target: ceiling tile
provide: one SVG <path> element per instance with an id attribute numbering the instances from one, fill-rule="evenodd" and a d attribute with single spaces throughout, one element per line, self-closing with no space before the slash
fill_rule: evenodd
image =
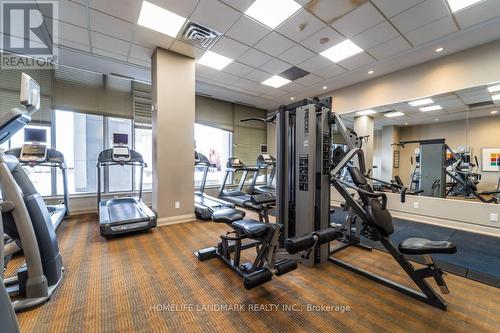
<path id="1" fill-rule="evenodd" d="M 199 1 L 200 0 L 181 0 L 183 1 L 175 0 L 147 0 L 163 8 L 183 17 L 188 18 L 193 12 L 195 8 Z M 110 1 L 97 0 L 93 1 L 106 2 Z M 135 0 L 141 3 L 143 3 L 139 0 Z"/>
<path id="2" fill-rule="evenodd" d="M 81 44 L 89 45 L 89 34 L 88 30 L 80 27 L 76 26 L 63 22 L 59 22 L 59 38 L 60 38 Z"/>
<path id="3" fill-rule="evenodd" d="M 345 38 L 333 29 L 328 26 L 315 33 L 301 42 L 302 45 L 315 52 L 320 53 L 331 47 L 344 40 Z M 324 43 L 320 42 L 324 39 Z"/>
<path id="4" fill-rule="evenodd" d="M 91 44 L 93 48 L 97 48 L 101 50 L 113 52 L 113 53 L 122 55 L 127 56 L 129 49 L 130 43 L 111 37 L 95 32 L 91 32 Z"/>
<path id="5" fill-rule="evenodd" d="M 260 83 L 268 79 L 273 76 L 273 75 L 260 70 L 256 69 L 245 76 L 245 78 Z"/>
<path id="6" fill-rule="evenodd" d="M 311 86 L 320 82 L 324 80 L 323 79 L 313 74 L 309 74 L 307 75 L 294 81 L 294 82 L 307 87 L 310 86 Z"/>
<path id="7" fill-rule="evenodd" d="M 236 9 L 243 13 L 244 12 L 248 9 L 255 0 L 220 0 L 235 9 Z"/>
<path id="8" fill-rule="evenodd" d="M 339 62 L 339 65 L 349 70 L 353 70 L 367 65 L 376 61 L 373 57 L 364 52 L 358 54 Z"/>
<path id="9" fill-rule="evenodd" d="M 241 56 L 238 59 L 238 61 L 243 63 L 254 67 L 258 67 L 272 59 L 272 57 L 260 51 L 256 50 L 252 48 L 253 49 L 250 49 Z"/>
<path id="10" fill-rule="evenodd" d="M 304 86 L 296 83 L 295 82 L 291 82 L 279 88 L 282 90 L 289 92 L 295 92 L 300 91 L 304 89 Z"/>
<path id="11" fill-rule="evenodd" d="M 243 43 L 252 46 L 269 33 L 272 31 L 263 25 L 255 21 L 244 15 L 226 32 L 225 35 Z"/>
<path id="12" fill-rule="evenodd" d="M 297 13 L 280 25 L 276 30 L 276 31 L 289 38 L 297 42 L 299 42 L 305 39 L 314 33 L 318 31 L 326 26 L 322 21 L 317 18 L 305 9 L 300 9 Z"/>
<path id="13" fill-rule="evenodd" d="M 199 59 L 206 51 L 185 43 L 178 40 L 175 40 L 172 45 L 171 44 L 170 50 L 187 56 L 195 59 Z"/>
<path id="14" fill-rule="evenodd" d="M 67 47 L 90 53 L 90 46 L 74 42 L 73 40 L 66 40 L 62 38 L 59 38 L 58 43 L 59 41 L 59 45 L 66 47 Z"/>
<path id="15" fill-rule="evenodd" d="M 390 19 L 400 32 L 404 33 L 417 28 L 450 14 L 443 0 L 427 0 L 417 5 Z"/>
<path id="16" fill-rule="evenodd" d="M 117 60 L 124 61 L 126 61 L 126 57 L 127 56 L 111 52 L 107 50 L 103 50 L 95 47 L 92 49 L 92 53 L 110 58 Z"/>
<path id="17" fill-rule="evenodd" d="M 278 74 L 292 67 L 292 65 L 275 58 L 272 59 L 272 60 L 268 62 L 261 66 L 259 67 L 263 70 L 270 73 L 274 74 Z"/>
<path id="18" fill-rule="evenodd" d="M 366 51 L 373 56 L 378 60 L 383 59 L 403 51 L 407 49 L 411 48 L 411 46 L 405 39 L 401 37 L 396 38 L 378 45 Z"/>
<path id="19" fill-rule="evenodd" d="M 500 6 L 498 1 L 490 0 L 488 1 L 483 1 L 471 7 L 466 10 L 460 11 L 454 14 L 459 25 L 462 30 L 466 28 L 493 18 L 499 16 L 500 16 Z"/>
<path id="20" fill-rule="evenodd" d="M 230 58 L 235 59 L 242 55 L 243 53 L 249 49 L 249 47 L 228 37 L 223 36 L 210 50 Z"/>
<path id="21" fill-rule="evenodd" d="M 349 38 L 358 34 L 365 30 L 382 22 L 386 20 L 371 3 L 367 2 L 361 6 L 337 20 L 332 24 L 331 24 L 333 28 L 341 33 L 345 36 Z"/>
<path id="22" fill-rule="evenodd" d="M 393 27 L 389 22 L 385 21 L 351 38 L 354 43 L 360 47 L 365 50 L 384 42 L 392 39 L 401 35 Z"/>
<path id="23" fill-rule="evenodd" d="M 149 62 L 154 51 L 153 49 L 146 48 L 139 45 L 133 44 L 131 44 L 131 48 L 130 50 L 129 57 L 134 58 L 140 60 L 147 61 Z"/>
<path id="24" fill-rule="evenodd" d="M 190 19 L 192 21 L 211 28 L 222 34 L 226 32 L 241 15 L 241 13 L 224 4 L 217 0 L 200 0 Z"/>
<path id="25" fill-rule="evenodd" d="M 317 55 L 303 62 L 296 66 L 307 71 L 312 72 L 325 67 L 329 66 L 332 62 L 326 58 L 320 55 Z"/>
<path id="26" fill-rule="evenodd" d="M 266 93 L 266 95 L 275 97 L 279 97 L 287 94 L 287 92 L 281 89 L 275 88 L 270 88 Z M 285 87 L 284 85 L 283 87 Z"/>
<path id="27" fill-rule="evenodd" d="M 238 80 L 231 84 L 237 87 L 246 89 L 248 88 L 252 88 L 258 85 L 259 84 L 253 81 L 242 78 Z"/>
<path id="28" fill-rule="evenodd" d="M 332 62 L 330 62 L 331 64 L 321 69 L 311 71 L 312 73 L 325 79 L 329 79 L 339 75 L 343 73 L 347 73 L 345 69 L 337 65 Z"/>
<path id="29" fill-rule="evenodd" d="M 434 40 L 452 33 L 458 31 L 457 27 L 451 16 L 446 16 L 442 18 L 427 24 L 421 27 L 411 31 L 405 34 L 407 38 L 412 44 L 416 46 L 432 40 Z"/>
<path id="30" fill-rule="evenodd" d="M 268 86 L 260 84 L 258 84 L 252 87 L 248 87 L 248 89 L 254 92 L 261 94 L 268 93 L 269 90 L 273 89 L 275 89 Z M 254 81 L 249 81 L 252 82 Z"/>
<path id="31" fill-rule="evenodd" d="M 361 4 L 365 3 L 367 0 L 346 1 L 348 0 L 338 0 L 334 1 L 330 0 L 324 1 L 311 1 L 304 7 L 308 10 L 313 13 L 322 20 L 328 24 L 332 23 L 337 19 L 350 12 L 356 8 Z"/>
<path id="32" fill-rule="evenodd" d="M 254 70 L 253 68 L 244 64 L 234 61 L 222 70 L 224 71 L 234 75 L 242 77 Z"/>
<path id="33" fill-rule="evenodd" d="M 305 61 L 306 60 L 316 55 L 312 52 L 300 45 L 295 45 L 295 46 L 286 51 L 280 55 L 279 56 L 280 59 L 294 65 L 298 65 L 300 63 Z"/>
<path id="34" fill-rule="evenodd" d="M 275 32 L 272 32 L 258 42 L 254 47 L 255 48 L 264 52 L 271 55 L 276 56 L 282 53 L 290 48 L 294 45 L 294 42 L 283 36 Z"/>
<path id="35" fill-rule="evenodd" d="M 151 62 L 149 61 L 144 61 L 137 59 L 133 58 L 129 58 L 128 61 L 128 62 L 133 64 L 136 65 L 143 66 L 141 67 L 151 68 Z"/>
<path id="36" fill-rule="evenodd" d="M 398 1 L 390 0 L 372 0 L 377 7 L 388 17 L 392 17 L 418 4 L 425 0 L 396 0 Z"/>
<path id="37" fill-rule="evenodd" d="M 89 0 L 89 7 L 100 11 L 112 16 L 117 17 L 130 22 L 135 23 L 137 22 L 142 4 L 142 1 L 132 0 L 109 1 L 95 0 Z M 82 0 L 83 3 L 86 2 Z"/>
<path id="38" fill-rule="evenodd" d="M 217 71 L 216 75 L 212 78 L 215 80 L 219 82 L 227 85 L 231 85 L 232 84 L 236 81 L 240 79 L 240 78 L 234 75 L 221 71 Z"/>
<path id="39" fill-rule="evenodd" d="M 140 26 L 136 26 L 135 28 L 133 42 L 142 46 L 154 49 L 158 46 L 167 49 L 170 47 L 175 39 L 160 33 Z"/>
<path id="40" fill-rule="evenodd" d="M 58 20 L 61 21 L 82 27 L 87 28 L 88 26 L 87 22 L 86 9 L 85 7 L 77 3 L 72 2 L 67 0 L 60 0 L 58 3 Z"/>
<path id="41" fill-rule="evenodd" d="M 90 29 L 94 31 L 108 35 L 114 37 L 127 41 L 131 40 L 133 32 L 134 25 L 130 23 L 123 20 L 119 19 L 113 17 L 91 9 L 89 13 L 90 15 Z"/>

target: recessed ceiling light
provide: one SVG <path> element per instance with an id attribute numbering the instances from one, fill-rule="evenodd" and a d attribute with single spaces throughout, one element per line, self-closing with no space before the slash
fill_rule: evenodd
<path id="1" fill-rule="evenodd" d="M 198 61 L 197 63 L 219 70 L 221 70 L 224 68 L 233 61 L 233 59 L 223 56 L 211 51 L 207 51 Z"/>
<path id="2" fill-rule="evenodd" d="M 278 26 L 301 8 L 301 5 L 296 2 L 292 0 L 257 0 L 246 10 L 245 14 L 258 21 L 273 29 Z"/>
<path id="3" fill-rule="evenodd" d="M 295 98 L 294 97 L 290 97 L 290 100 L 294 100 Z"/>
<path id="4" fill-rule="evenodd" d="M 500 94 L 495 94 L 497 95 L 492 95 L 492 100 L 495 101 L 500 100 Z"/>
<path id="5" fill-rule="evenodd" d="M 493 114 L 497 114 L 499 112 L 496 110 L 494 110 L 489 113 Z"/>
<path id="6" fill-rule="evenodd" d="M 422 99 L 409 102 L 408 104 L 415 107 L 420 106 L 431 104 L 435 103 L 434 102 L 431 98 L 424 98 L 426 99 Z"/>
<path id="7" fill-rule="evenodd" d="M 442 110 L 442 107 L 439 105 L 431 105 L 433 106 L 424 107 L 419 109 L 420 111 L 425 112 L 433 111 Z"/>
<path id="8" fill-rule="evenodd" d="M 500 84 L 496 85 L 488 87 L 489 92 L 492 93 L 496 92 L 500 92 Z"/>
<path id="9" fill-rule="evenodd" d="M 401 112 L 395 111 L 396 112 L 391 112 L 384 115 L 389 118 L 401 116 L 404 116 L 405 114 Z"/>
<path id="10" fill-rule="evenodd" d="M 368 72 L 369 76 L 370 75 L 374 73 L 374 72 L 375 71 L 371 70 L 369 71 Z"/>
<path id="11" fill-rule="evenodd" d="M 175 38 L 184 24 L 187 19 L 156 5 L 146 1 L 143 1 L 140 14 L 138 20 L 137 24 L 144 27 L 157 31 L 161 33 L 169 36 Z"/>
<path id="12" fill-rule="evenodd" d="M 436 53 L 440 53 L 440 52 L 444 51 L 444 48 L 442 47 L 440 47 L 436 49 L 435 50 Z"/>
<path id="13" fill-rule="evenodd" d="M 327 88 L 327 86 L 323 86 L 323 88 L 321 89 L 326 90 Z"/>
<path id="14" fill-rule="evenodd" d="M 378 113 L 374 110 L 370 109 L 369 110 L 365 110 L 356 112 L 356 115 L 362 116 L 375 114 Z"/>
<path id="15" fill-rule="evenodd" d="M 364 50 L 362 49 L 350 40 L 347 39 L 341 42 L 321 53 L 319 53 L 323 56 L 336 63 L 348 58 L 361 52 Z"/>
<path id="16" fill-rule="evenodd" d="M 403 124 L 406 126 L 409 124 L 407 123 Z"/>
<path id="17" fill-rule="evenodd" d="M 274 76 L 261 83 L 275 88 L 278 88 L 291 82 L 290 80 L 284 78 L 277 75 Z"/>
<path id="18" fill-rule="evenodd" d="M 439 119 L 434 119 L 434 121 L 439 121 Z"/>
<path id="19" fill-rule="evenodd" d="M 484 0 L 448 0 L 448 3 L 452 12 L 456 12 L 467 8 L 476 4 Z"/>

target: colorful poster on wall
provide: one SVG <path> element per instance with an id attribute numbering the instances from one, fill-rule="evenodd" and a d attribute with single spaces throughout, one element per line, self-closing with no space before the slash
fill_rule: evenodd
<path id="1" fill-rule="evenodd" d="M 500 148 L 483 148 L 482 151 L 482 171 L 487 171 L 496 172 L 500 171 Z"/>

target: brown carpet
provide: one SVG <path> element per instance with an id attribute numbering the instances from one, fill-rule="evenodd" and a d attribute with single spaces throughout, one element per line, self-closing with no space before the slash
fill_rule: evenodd
<path id="1" fill-rule="evenodd" d="M 448 312 L 444 312 L 330 264 L 310 269 L 301 267 L 297 270 L 250 291 L 245 290 L 240 279 L 216 258 L 206 262 L 199 262 L 192 253 L 198 249 L 216 244 L 218 235 L 227 230 L 226 226 L 209 222 L 193 222 L 162 227 L 149 232 L 108 240 L 99 235 L 96 215 L 74 216 L 65 222 L 58 235 L 65 268 L 64 279 L 60 288 L 49 302 L 38 308 L 18 315 L 22 332 L 267 332 L 366 332 L 370 331 L 459 332 L 500 332 L 500 290 L 453 275 L 446 276 L 452 294 L 444 296 L 449 304 Z M 377 251 L 369 253 L 354 248 L 343 252 L 340 257 L 410 286 L 408 279 L 388 255 Z M 308 308 L 308 304 L 319 306 L 349 306 L 351 311 L 343 312 L 333 308 Z"/>

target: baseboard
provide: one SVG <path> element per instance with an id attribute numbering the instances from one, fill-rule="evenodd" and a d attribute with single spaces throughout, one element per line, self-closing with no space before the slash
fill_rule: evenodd
<path id="1" fill-rule="evenodd" d="M 168 225 L 183 223 L 195 221 L 197 219 L 196 218 L 195 214 L 184 214 L 186 215 L 181 215 L 169 217 L 158 218 L 157 221 L 157 226 L 160 227 Z"/>

